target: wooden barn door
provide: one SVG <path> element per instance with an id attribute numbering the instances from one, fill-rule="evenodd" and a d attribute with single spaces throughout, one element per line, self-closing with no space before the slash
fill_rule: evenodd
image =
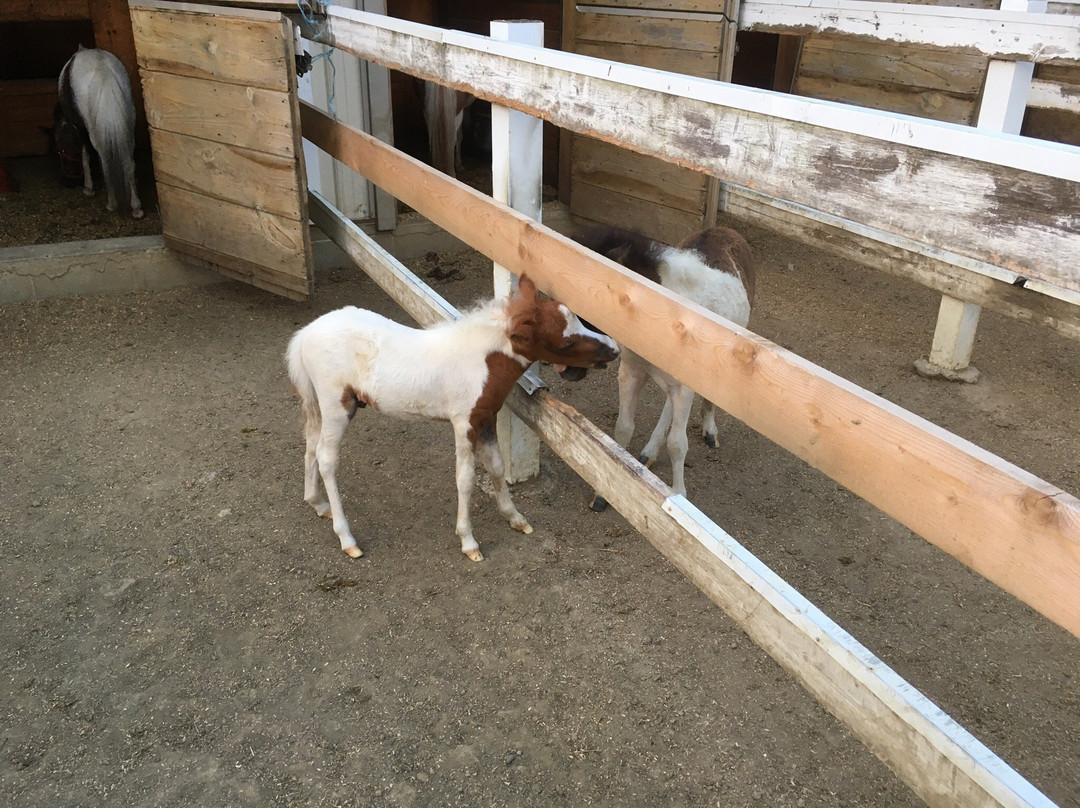
<path id="1" fill-rule="evenodd" d="M 562 143 L 560 192 L 573 214 L 622 226 L 636 227 L 651 237 L 673 244 L 697 228 L 715 221 L 719 184 L 709 176 L 577 134 L 565 134 Z M 564 4 L 564 51 L 712 79 L 730 80 L 738 6 L 737 0 L 612 0 L 601 5 Z"/>
<path id="2" fill-rule="evenodd" d="M 165 242 L 187 260 L 292 299 L 305 299 L 312 291 L 312 248 L 308 228 L 307 183 L 302 154 L 291 23 L 279 13 L 145 0 L 130 0 L 131 16 L 148 120 Z"/>

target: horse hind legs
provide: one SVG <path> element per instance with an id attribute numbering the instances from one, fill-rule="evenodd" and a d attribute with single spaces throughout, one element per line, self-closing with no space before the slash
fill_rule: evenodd
<path id="1" fill-rule="evenodd" d="M 358 558 L 363 554 L 351 532 L 349 525 L 344 513 L 336 480 L 336 472 L 340 445 L 342 437 L 348 424 L 348 418 L 343 410 L 340 414 L 327 415 L 324 410 L 319 437 L 315 450 L 315 457 L 329 503 L 334 530 L 340 541 L 342 550 L 352 558 Z M 316 505 L 317 513 L 320 508 Z"/>
<path id="2" fill-rule="evenodd" d="M 82 165 L 84 182 L 83 189 L 84 196 L 94 196 L 94 188 L 91 168 L 90 151 L 85 145 L 82 149 Z M 115 208 L 115 205 L 108 208 L 111 210 Z"/>

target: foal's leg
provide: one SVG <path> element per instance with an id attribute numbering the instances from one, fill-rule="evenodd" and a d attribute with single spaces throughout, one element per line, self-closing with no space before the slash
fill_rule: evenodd
<path id="1" fill-rule="evenodd" d="M 315 510 L 319 517 L 326 517 L 330 515 L 330 505 L 321 489 L 319 475 L 319 466 L 316 453 L 321 431 L 321 416 L 318 411 L 318 405 L 313 403 L 310 407 L 304 403 L 305 433 L 306 444 L 305 457 L 305 481 L 304 498 Z"/>
<path id="2" fill-rule="evenodd" d="M 627 447 L 635 429 L 635 415 L 641 388 L 648 376 L 648 367 L 644 360 L 635 354 L 623 349 L 618 374 L 619 400 L 619 412 L 614 433 L 615 440 L 623 449 Z M 609 503 L 596 492 L 590 506 L 595 512 L 603 512 Z"/>
<path id="3" fill-rule="evenodd" d="M 491 478 L 495 491 L 495 499 L 499 510 L 513 528 L 525 534 L 533 533 L 533 528 L 514 506 L 506 483 L 504 465 L 498 442 L 494 419 L 482 431 L 477 447 L 477 454 Z"/>
<path id="4" fill-rule="evenodd" d="M 650 437 L 638 460 L 647 467 L 651 468 L 659 454 L 660 447 L 668 433 L 672 420 L 672 407 L 670 398 L 665 396 L 665 402 L 661 413 Z"/>
<path id="5" fill-rule="evenodd" d="M 467 419 L 457 419 L 452 422 L 454 431 L 456 456 L 456 480 L 458 496 L 458 508 L 456 526 L 456 532 L 460 539 L 462 552 L 473 561 L 478 562 L 484 560 L 479 545 L 473 534 L 470 513 L 471 496 L 475 483 L 475 454 L 472 442 L 468 438 L 469 425 Z"/>
<path id="6" fill-rule="evenodd" d="M 677 382 L 667 394 L 672 404 L 672 422 L 667 441 L 667 446 L 672 468 L 672 487 L 677 494 L 685 495 L 684 465 L 688 447 L 687 426 L 695 394 L 692 389 Z"/>
<path id="7" fill-rule="evenodd" d="M 125 179 L 131 207 L 131 214 L 133 219 L 141 219 L 145 215 L 137 191 L 137 186 L 134 161 L 133 158 L 125 161 L 124 171 Z"/>
<path id="8" fill-rule="evenodd" d="M 322 424 L 316 448 L 316 457 L 329 502 L 333 521 L 333 528 L 339 538 L 343 552 L 354 558 L 363 555 L 352 535 L 342 507 L 336 479 L 336 473 L 340 443 L 348 423 L 347 413 L 342 407 L 322 407 Z"/>
<path id="9" fill-rule="evenodd" d="M 619 445 L 626 448 L 635 431 L 635 415 L 640 396 L 641 388 L 648 376 L 646 363 L 634 353 L 623 351 L 618 376 L 619 398 L 619 412 L 613 437 Z"/>
<path id="10" fill-rule="evenodd" d="M 716 405 L 704 398 L 703 397 L 701 411 L 702 435 L 707 445 L 711 448 L 717 448 L 717 442 Z"/>
<path id="11" fill-rule="evenodd" d="M 93 182 L 91 168 L 90 150 L 88 146 L 83 146 L 82 151 L 82 162 L 84 181 L 84 195 L 88 196 L 92 196 L 94 192 Z"/>

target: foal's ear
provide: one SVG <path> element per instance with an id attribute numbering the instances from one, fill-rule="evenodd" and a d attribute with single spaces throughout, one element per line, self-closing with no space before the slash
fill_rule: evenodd
<path id="1" fill-rule="evenodd" d="M 519 293 L 522 297 L 528 300 L 535 300 L 536 296 L 537 296 L 535 283 L 526 274 L 522 274 L 519 279 L 519 283 L 518 287 Z"/>

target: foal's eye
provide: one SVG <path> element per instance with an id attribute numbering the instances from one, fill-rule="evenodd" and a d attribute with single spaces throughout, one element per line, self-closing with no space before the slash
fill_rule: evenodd
<path id="1" fill-rule="evenodd" d="M 573 348 L 575 344 L 573 340 L 567 340 L 562 344 L 561 349 L 565 351 Z"/>

